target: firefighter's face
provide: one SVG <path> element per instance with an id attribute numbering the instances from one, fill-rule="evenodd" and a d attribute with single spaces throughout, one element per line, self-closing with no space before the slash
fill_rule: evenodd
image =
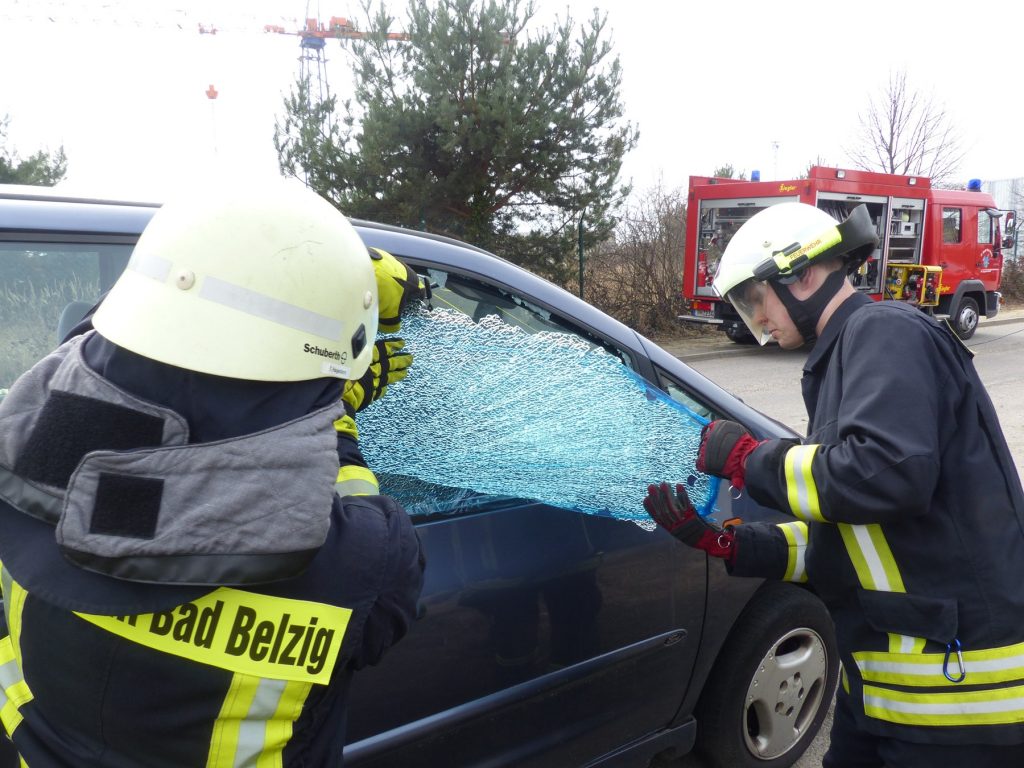
<path id="1" fill-rule="evenodd" d="M 804 343 L 804 339 L 797 329 L 786 308 L 779 299 L 774 290 L 764 283 L 754 283 L 748 291 L 748 300 L 753 308 L 753 319 L 784 349 L 795 349 L 801 347 Z M 781 290 L 788 290 L 788 287 L 782 287 Z"/>

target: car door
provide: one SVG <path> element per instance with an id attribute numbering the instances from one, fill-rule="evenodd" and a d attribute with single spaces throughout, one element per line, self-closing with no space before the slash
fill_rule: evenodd
<path id="1" fill-rule="evenodd" d="M 79 320 L 113 282 L 126 265 L 136 238 L 129 235 L 68 234 L 60 232 L 0 233 L 0 395 L 6 392 L 16 378 L 56 347 L 64 333 Z"/>
<path id="2" fill-rule="evenodd" d="M 699 644 L 705 607 L 707 574 L 704 556 L 682 547 L 668 535 L 610 515 L 587 514 L 518 497 L 422 483 L 398 494 L 415 519 L 428 561 L 419 622 L 377 669 L 362 670 L 354 679 L 347 759 L 354 765 L 580 765 L 671 724 L 685 694 Z M 435 268 L 428 272 L 434 287 L 431 303 L 479 320 L 490 317 L 532 333 L 571 334 L 584 344 L 602 346 L 626 366 L 636 369 L 642 354 L 574 325 L 572 320 L 542 307 L 535 298 L 506 284 L 497 287 L 481 275 L 459 275 Z M 489 365 L 487 353 L 458 363 L 467 386 L 482 377 L 474 367 Z M 360 424 L 361 440 L 370 456 L 382 435 L 369 433 Z M 635 503 L 639 510 L 646 478 L 636 478 Z M 482 455 L 493 449 L 485 435 L 474 435 Z M 393 493 L 394 476 L 380 475 L 382 491 Z M 462 434 L 436 434 L 436 441 L 471 439 Z M 595 493 L 599 491 L 601 467 L 594 467 Z M 420 337 L 414 355 L 430 341 Z M 373 432 L 387 432 L 389 424 L 379 424 Z M 415 264 L 415 256 L 398 254 Z"/>

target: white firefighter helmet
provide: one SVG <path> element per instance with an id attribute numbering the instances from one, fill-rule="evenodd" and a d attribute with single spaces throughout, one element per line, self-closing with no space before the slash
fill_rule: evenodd
<path id="1" fill-rule="evenodd" d="M 232 378 L 265 381 L 299 381 L 327 377 L 358 379 L 371 361 L 377 327 L 378 299 L 374 271 L 366 247 L 345 216 L 320 196 L 298 184 L 276 179 L 221 185 L 164 205 L 153 217 L 138 241 L 127 267 L 98 308 L 93 320 L 96 330 L 111 342 L 145 357 L 185 369 Z"/>
<path id="2" fill-rule="evenodd" d="M 877 245 L 877 234 L 866 206 L 858 206 L 843 223 L 839 223 L 828 214 L 812 205 L 793 202 L 773 205 L 757 213 L 741 226 L 726 246 L 712 284 L 716 292 L 733 306 L 759 343 L 763 345 L 771 338 L 758 318 L 767 288 L 766 281 L 791 282 L 809 265 L 831 256 L 841 256 L 850 272 L 860 266 Z"/>

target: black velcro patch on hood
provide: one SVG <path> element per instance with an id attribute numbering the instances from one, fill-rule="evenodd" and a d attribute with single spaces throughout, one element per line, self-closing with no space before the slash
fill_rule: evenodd
<path id="1" fill-rule="evenodd" d="M 69 479 L 85 454 L 97 450 L 125 450 L 159 446 L 162 441 L 164 422 L 162 418 L 100 400 L 62 391 L 51 392 L 40 413 L 38 421 L 16 461 L 14 472 L 25 479 L 65 489 Z"/>
<path id="2" fill-rule="evenodd" d="M 90 533 L 145 539 L 152 539 L 155 535 L 164 483 L 163 479 L 121 475 L 102 472 L 99 477 L 95 502 L 90 523 Z"/>

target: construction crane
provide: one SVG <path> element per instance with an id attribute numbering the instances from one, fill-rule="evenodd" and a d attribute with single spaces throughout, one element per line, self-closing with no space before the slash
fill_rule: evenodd
<path id="1" fill-rule="evenodd" d="M 331 16 L 327 25 L 316 18 L 306 18 L 305 27 L 292 32 L 277 24 L 268 24 L 263 27 L 265 32 L 296 35 L 300 36 L 303 45 L 312 40 L 325 41 L 332 38 L 341 40 L 352 39 L 363 39 L 367 33 L 360 31 L 354 23 L 348 19 L 343 17 Z M 406 41 L 410 39 L 408 33 L 402 32 L 393 32 L 386 35 L 386 40 Z M 315 43 L 310 43 L 310 47 L 315 47 Z"/>
<path id="2" fill-rule="evenodd" d="M 358 29 L 354 23 L 345 17 L 331 16 L 326 24 L 316 18 L 309 17 L 308 12 L 304 27 L 296 30 L 289 30 L 278 24 L 264 24 L 264 32 L 278 34 L 295 35 L 300 38 L 300 81 L 307 85 L 307 105 L 310 109 L 330 98 L 330 91 L 326 68 L 325 47 L 329 39 L 336 39 L 340 41 L 365 38 L 366 34 Z M 386 39 L 390 41 L 407 41 L 411 38 L 404 32 L 386 33 Z M 325 127 L 329 133 L 331 116 L 325 116 L 327 123 Z"/>

